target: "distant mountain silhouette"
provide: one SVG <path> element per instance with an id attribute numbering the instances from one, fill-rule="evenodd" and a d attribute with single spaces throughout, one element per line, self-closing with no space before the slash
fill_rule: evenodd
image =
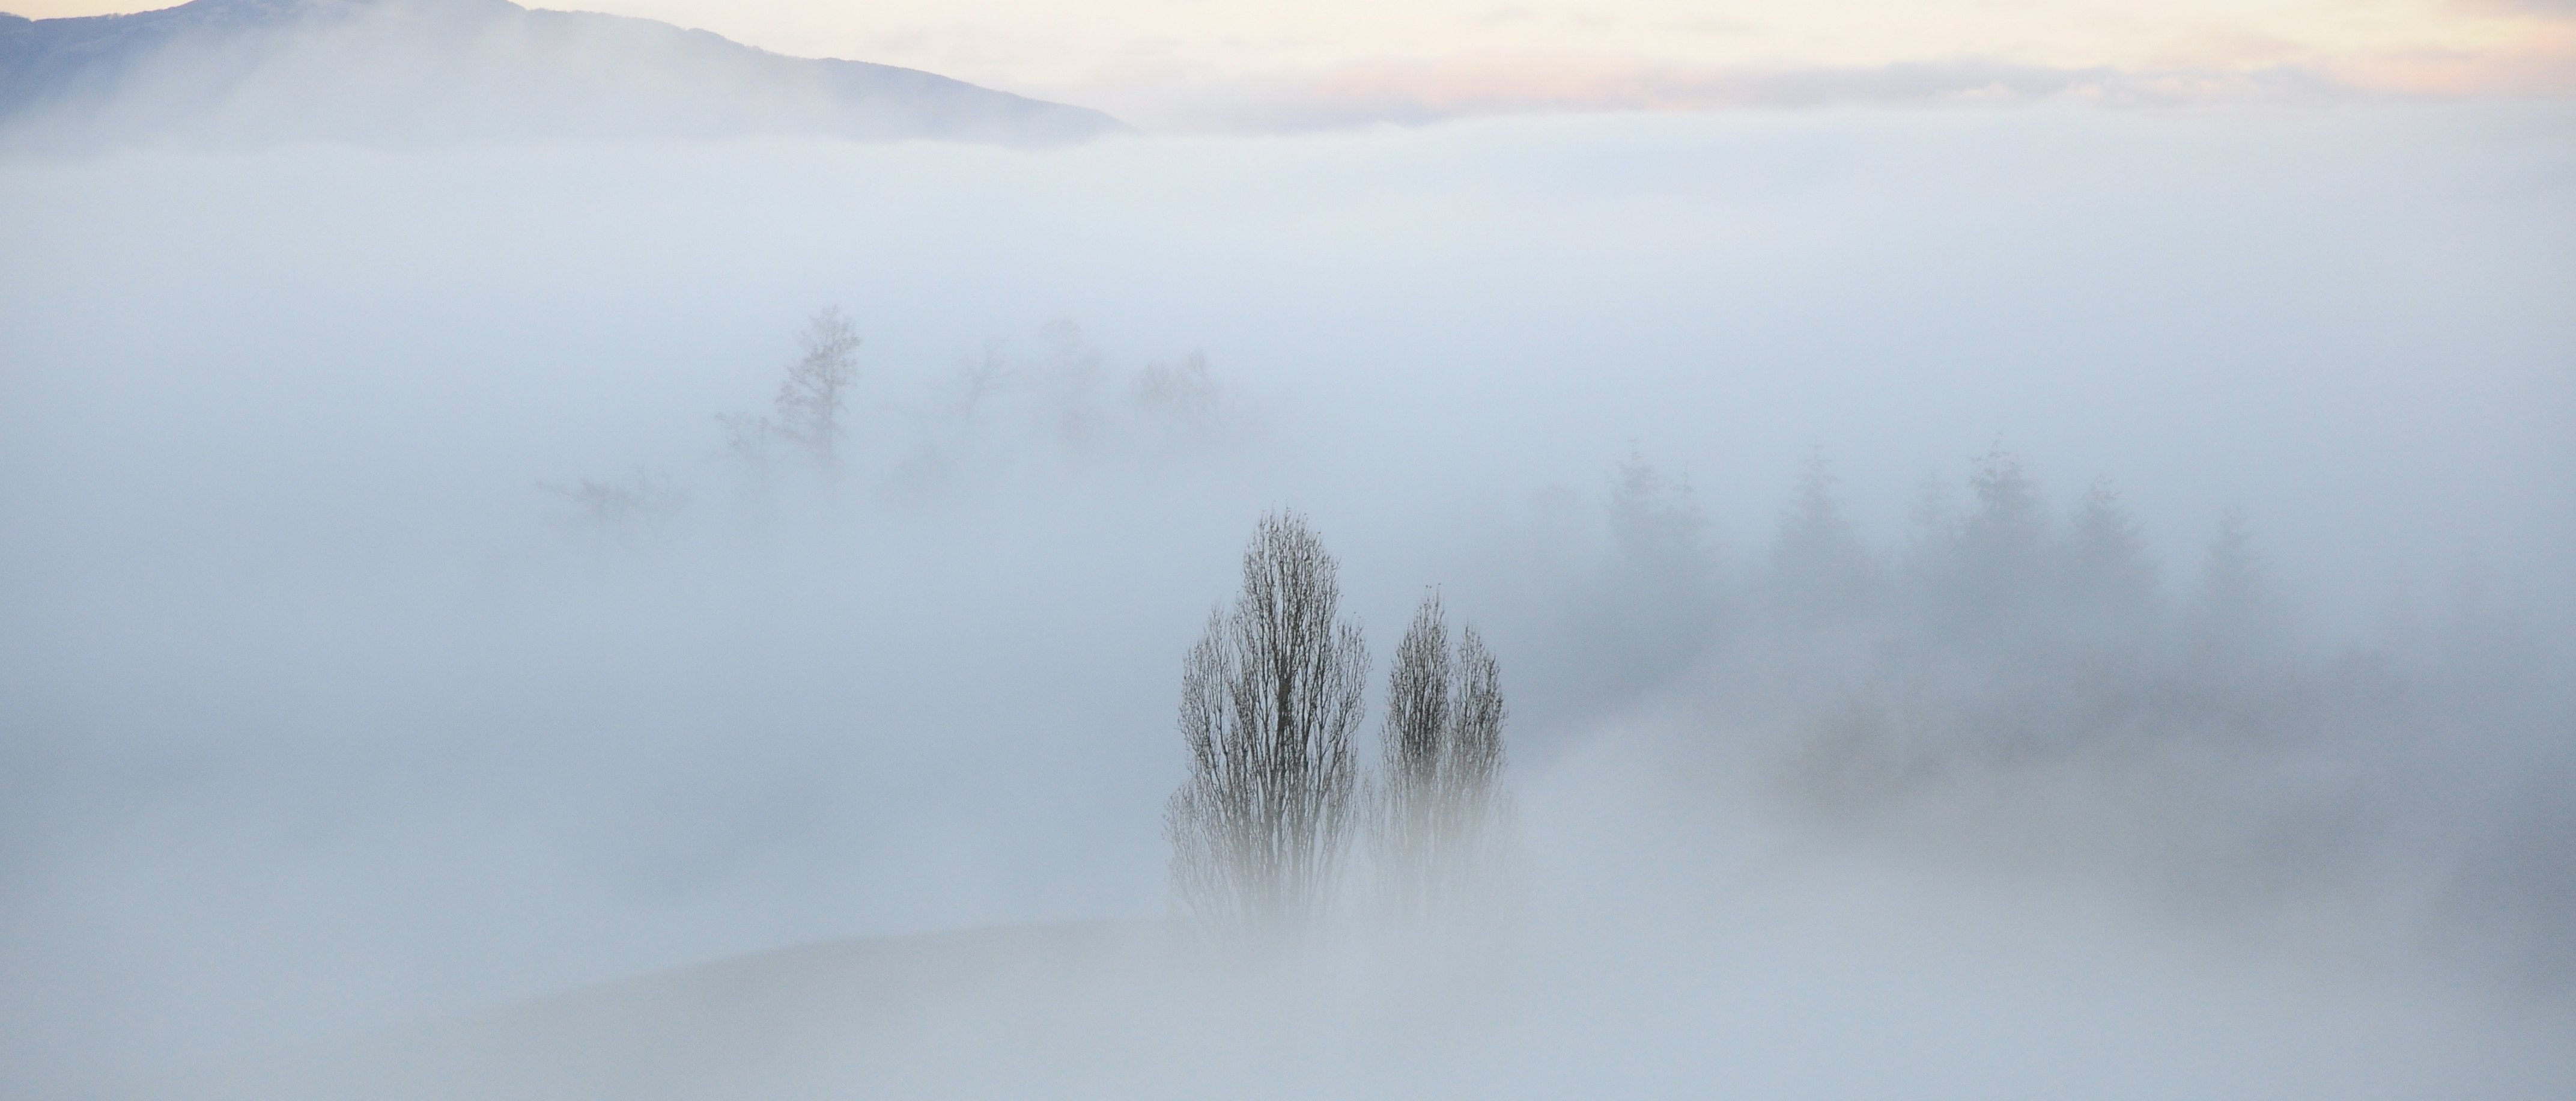
<path id="1" fill-rule="evenodd" d="M 915 70 L 855 61 L 787 57 L 651 20 L 578 12 L 530 10 L 504 0 L 195 0 L 177 7 L 138 14 L 38 20 L 0 14 L 0 142 L 16 147 L 79 148 L 146 142 L 218 147 L 309 140 L 391 145 L 580 137 L 724 137 L 760 134 L 828 135 L 865 140 L 937 139 L 1029 146 L 1069 144 L 1129 129 L 1102 112 L 1022 97 Z"/>

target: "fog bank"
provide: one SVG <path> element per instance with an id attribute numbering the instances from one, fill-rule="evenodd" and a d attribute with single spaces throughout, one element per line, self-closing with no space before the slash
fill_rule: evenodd
<path id="1" fill-rule="evenodd" d="M 305 144 L 239 156 L 146 152 L 0 163 L 0 691 L 0 1059 L 49 1089 L 140 1060 L 232 1054 L 390 1029 L 600 980 L 835 938 L 1164 913 L 1162 805 L 1183 764 L 1171 717 L 1179 665 L 1264 509 L 1302 509 L 1342 560 L 1346 602 L 1382 656 L 1427 585 L 1500 656 L 1533 871 L 1516 987 L 1459 1047 L 1289 1042 L 1215 1067 L 1293 1066 L 1273 1088 L 1406 1090 L 1464 1065 L 1496 1092 L 1712 1082 L 1824 1093 L 2062 1092 L 2115 1077 L 2144 1093 L 2561 1093 L 2570 938 L 2569 666 L 2576 552 L 2576 225 L 2568 110 L 2492 105 L 2303 113 L 1877 112 L 1531 119 L 1285 139 L 1122 139 L 1057 151 L 815 142 L 579 143 L 407 153 Z M 766 415 L 801 326 L 832 305 L 864 339 L 846 439 L 832 469 L 731 454 L 719 414 Z"/>

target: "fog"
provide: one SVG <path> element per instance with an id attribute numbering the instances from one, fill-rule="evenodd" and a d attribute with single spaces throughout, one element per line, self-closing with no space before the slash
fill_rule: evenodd
<path id="1" fill-rule="evenodd" d="M 1253 1095 L 1744 1091 L 1796 1096 L 2563 1096 L 2576 1075 L 2576 823 L 2568 624 L 2576 622 L 2576 112 L 2552 104 L 2130 112 L 2058 107 L 1538 117 L 1277 138 L 1119 138 L 1053 151 L 784 139 L 116 152 L 0 160 L 0 1070 L 18 1096 L 209 1095 L 214 1067 L 456 1028 L 526 1035 L 492 1007 L 744 954 L 849 939 L 1096 920 L 1094 947 L 952 982 L 927 948 L 902 1010 L 843 1000 L 625 1093 L 466 1054 L 458 1081 L 348 1064 L 426 1093 L 554 1095 L 1067 1092 Z M 1341 561 L 1344 602 L 1383 659 L 1427 585 L 1500 657 L 1528 871 L 1512 934 L 1464 964 L 1358 943 L 1298 967 L 1211 977 L 1165 954 L 1163 800 L 1183 776 L 1173 711 L 1182 654 L 1233 587 L 1251 525 L 1276 508 L 1302 511 Z M 726 417 L 764 416 L 810 317 L 837 306 L 865 341 L 836 469 L 729 451 Z M 677 1057 L 639 1031 L 567 1043 L 627 1072 Z"/>

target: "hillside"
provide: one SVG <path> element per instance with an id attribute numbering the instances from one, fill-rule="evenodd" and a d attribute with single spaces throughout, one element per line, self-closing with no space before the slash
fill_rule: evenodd
<path id="1" fill-rule="evenodd" d="M 1167 973 L 1163 938 L 1155 925 L 1075 922 L 833 942 L 737 957 L 532 999 L 360 1042 L 316 1047 L 229 1067 L 168 1073 L 108 1091 L 133 1098 L 475 1098 L 618 1099 L 810 1096 L 837 1084 L 933 1095 L 958 1086 L 1041 1080 L 1079 1065 L 1099 1070 L 1098 1051 L 1139 1040 L 1134 1011 Z"/>
<path id="2" fill-rule="evenodd" d="M 1065 145 L 1128 129 L 1101 112 L 1018 96 L 919 71 L 856 61 L 786 57 L 655 21 L 590 13 L 532 10 L 501 0 L 195 0 L 177 7 L 138 14 L 39 20 L 0 15 L 0 140 L 14 148 L 77 149 L 138 143 L 227 148 L 305 141 L 403 145 L 574 138 L 716 138 L 761 135 L 830 136 L 861 140 L 956 140 L 1020 146 Z"/>

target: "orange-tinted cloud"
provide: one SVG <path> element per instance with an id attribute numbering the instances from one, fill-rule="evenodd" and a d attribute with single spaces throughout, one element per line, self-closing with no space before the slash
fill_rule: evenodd
<path id="1" fill-rule="evenodd" d="M 1697 109 L 1841 102 L 1978 102 L 2070 97 L 2129 102 L 2368 95 L 2576 96 L 2576 0 L 2107 0 L 2084 4 L 2015 0 L 1952 4 L 1874 0 L 1815 0 L 1790 7 L 1739 0 L 1350 0 L 1106 0 L 1074 10 L 1048 0 L 887 0 L 857 8 L 821 0 L 536 0 L 539 5 L 597 9 L 696 26 L 781 53 L 858 58 L 924 69 L 996 87 L 1108 109 L 1149 129 L 1259 131 L 1526 111 Z M 30 15 L 155 6 L 155 0 L 14 0 Z"/>

